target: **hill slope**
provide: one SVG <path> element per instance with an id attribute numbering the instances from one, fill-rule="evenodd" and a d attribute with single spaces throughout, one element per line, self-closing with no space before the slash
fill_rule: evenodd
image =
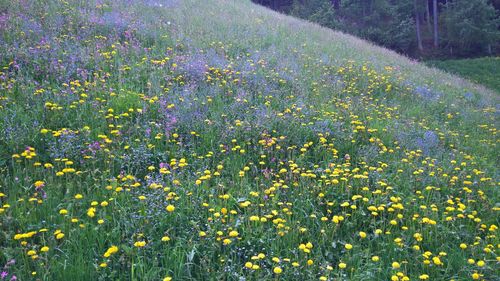
<path id="1" fill-rule="evenodd" d="M 192 280 L 263 280 L 277 278 L 288 280 L 406 280 L 493 279 L 498 269 L 498 210 L 497 95 L 483 88 L 349 36 L 261 8 L 247 1 L 146 0 L 142 1 L 46 1 L 0 1 L 1 66 L 0 81 L 0 221 L 2 229 L 0 263 L 7 278 L 51 280 Z"/>

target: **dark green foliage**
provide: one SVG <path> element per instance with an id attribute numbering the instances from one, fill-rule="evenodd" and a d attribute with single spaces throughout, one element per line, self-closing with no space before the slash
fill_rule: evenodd
<path id="1" fill-rule="evenodd" d="M 447 4 L 442 17 L 444 21 L 447 43 L 452 52 L 454 48 L 457 52 L 468 53 L 479 53 L 490 52 L 489 47 L 500 39 L 500 34 L 498 30 L 499 23 L 499 19 L 496 14 L 494 7 L 489 4 L 486 0 L 456 0 Z"/>

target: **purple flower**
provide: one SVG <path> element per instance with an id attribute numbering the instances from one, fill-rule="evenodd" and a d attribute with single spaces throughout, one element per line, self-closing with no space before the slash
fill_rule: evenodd
<path id="1" fill-rule="evenodd" d="M 4 271 L 2 271 L 0 275 L 1 279 L 3 279 L 8 276 L 8 272 Z"/>

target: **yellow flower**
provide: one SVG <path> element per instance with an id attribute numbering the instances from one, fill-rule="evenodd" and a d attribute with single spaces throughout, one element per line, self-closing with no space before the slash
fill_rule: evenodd
<path id="1" fill-rule="evenodd" d="M 163 281 L 171 281 L 172 279 L 172 277 L 168 276 L 164 278 Z"/>
<path id="2" fill-rule="evenodd" d="M 379 257 L 378 256 L 374 256 L 370 259 L 375 262 L 379 261 Z"/>
<path id="3" fill-rule="evenodd" d="M 42 187 L 46 184 L 45 183 L 44 181 L 36 181 L 34 184 L 35 187 L 38 188 Z"/>
<path id="4" fill-rule="evenodd" d="M 429 275 L 425 274 L 423 274 L 419 276 L 420 281 L 421 280 L 425 280 L 429 279 Z"/>
<path id="5" fill-rule="evenodd" d="M 146 244 L 146 242 L 144 241 L 138 241 L 134 243 L 134 246 L 140 248 L 140 247 L 144 247 Z"/>
<path id="6" fill-rule="evenodd" d="M 30 238 L 38 232 L 35 231 L 31 231 L 31 232 L 19 234 L 16 234 L 14 237 L 15 240 L 18 240 L 26 238 Z"/>
<path id="7" fill-rule="evenodd" d="M 103 268 L 107 267 L 107 263 L 104 262 L 99 265 L 102 269 Z"/>
<path id="8" fill-rule="evenodd" d="M 259 217 L 257 216 L 250 216 L 249 220 L 252 221 L 259 221 Z"/>
<path id="9" fill-rule="evenodd" d="M 232 230 L 229 234 L 230 237 L 236 237 L 240 234 L 238 232 L 233 230 L 233 232 Z"/>
<path id="10" fill-rule="evenodd" d="M 350 244 L 346 244 L 345 247 L 345 249 L 350 250 L 354 247 Z"/>
<path id="11" fill-rule="evenodd" d="M 367 234 L 365 232 L 361 231 L 359 232 L 359 236 L 363 239 L 367 237 Z"/>
<path id="12" fill-rule="evenodd" d="M 168 205 L 166 208 L 167 211 L 169 212 L 173 212 L 175 210 L 175 206 L 171 205 Z"/>
<path id="13" fill-rule="evenodd" d="M 49 251 L 49 247 L 45 246 L 41 248 L 40 251 L 43 252 L 48 252 Z"/>
<path id="14" fill-rule="evenodd" d="M 275 274 L 279 274 L 283 272 L 282 271 L 281 267 L 275 267 L 273 270 L 273 271 Z"/>
<path id="15" fill-rule="evenodd" d="M 199 234 L 200 237 L 205 237 L 207 235 L 206 232 L 202 231 L 200 231 Z"/>
<path id="16" fill-rule="evenodd" d="M 460 246 L 461 249 L 466 249 L 467 247 L 468 246 L 464 243 L 461 243 Z"/>
<path id="17" fill-rule="evenodd" d="M 477 260 L 477 266 L 482 267 L 486 264 L 485 263 L 483 260 L 479 260 L 478 262 Z"/>
<path id="18" fill-rule="evenodd" d="M 109 257 L 113 254 L 117 252 L 118 252 L 119 248 L 117 246 L 113 245 L 105 252 L 104 257 Z"/>
<path id="19" fill-rule="evenodd" d="M 433 257 L 432 259 L 434 263 L 434 264 L 438 265 L 442 265 L 443 264 L 438 256 Z"/>
<path id="20" fill-rule="evenodd" d="M 87 215 L 92 218 L 96 215 L 95 214 L 96 209 L 92 207 L 88 209 L 87 214 Z"/>
<path id="21" fill-rule="evenodd" d="M 171 240 L 170 237 L 166 236 L 163 236 L 161 240 L 161 241 L 166 242 L 170 241 Z"/>
<path id="22" fill-rule="evenodd" d="M 251 262 L 246 262 L 245 265 L 246 268 L 251 269 L 253 265 Z"/>
<path id="23" fill-rule="evenodd" d="M 392 266 L 394 269 L 399 269 L 400 268 L 400 264 L 398 262 L 394 262 L 393 261 Z"/>
<path id="24" fill-rule="evenodd" d="M 342 262 L 338 264 L 338 266 L 340 269 L 344 269 L 348 266 L 344 263 Z"/>

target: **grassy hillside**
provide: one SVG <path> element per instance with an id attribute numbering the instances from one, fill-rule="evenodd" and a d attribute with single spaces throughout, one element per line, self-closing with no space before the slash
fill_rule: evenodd
<path id="1" fill-rule="evenodd" d="M 220 0 L 66 1 L 0 1 L 0 202 L 0 265 L 6 280 L 90 280 L 441 280 L 494 279 L 498 270 L 498 137 L 498 96 L 494 92 L 348 36 L 259 7 L 247 1 Z"/>
<path id="2" fill-rule="evenodd" d="M 426 62 L 427 64 L 461 76 L 469 79 L 475 82 L 486 86 L 500 93 L 500 81 L 499 77 L 500 69 L 500 57 L 485 57 L 485 58 L 438 61 L 432 61 Z"/>

